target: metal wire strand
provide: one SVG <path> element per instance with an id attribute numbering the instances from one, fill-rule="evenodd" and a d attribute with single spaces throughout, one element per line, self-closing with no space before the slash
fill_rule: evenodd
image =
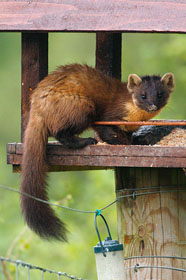
<path id="1" fill-rule="evenodd" d="M 116 193 L 118 193 L 123 191 L 127 192 L 125 191 L 138 191 L 145 190 L 154 189 L 169 188 L 178 188 L 178 186 L 176 185 L 170 185 L 172 186 L 168 185 L 163 185 L 161 186 L 151 186 L 136 188 L 137 187 L 129 188 L 125 188 L 117 190 L 116 189 Z M 179 184 L 179 187 L 186 187 L 186 184 Z"/>
<path id="2" fill-rule="evenodd" d="M 178 192 L 185 192 L 186 190 L 186 188 L 185 189 L 167 190 L 151 191 L 147 192 L 143 192 L 137 193 L 137 191 L 141 191 L 141 188 L 137 188 L 133 189 L 135 190 L 132 194 L 128 194 L 119 196 L 113 201 L 107 205 L 101 208 L 100 211 L 102 211 L 116 203 L 121 199 L 126 198 L 133 197 L 133 199 L 137 197 L 138 196 L 153 194 L 167 193 Z M 56 204 L 51 202 L 40 199 L 36 197 L 20 191 L 10 187 L 6 186 L 0 185 L 0 188 L 14 192 L 27 196 L 33 199 L 49 205 L 57 207 L 68 210 L 74 211 L 80 213 L 86 213 L 95 214 L 97 210 L 93 211 L 84 210 L 76 209 L 64 206 L 60 204 Z M 119 190 L 122 191 L 126 191 L 126 189 L 122 189 L 124 190 Z M 158 186 L 156 188 L 160 188 L 162 187 Z M 151 187 L 148 188 L 149 189 L 151 189 Z M 152 187 L 153 188 L 155 188 L 156 187 Z M 146 189 L 145 187 L 144 189 Z M 186 187 L 185 185 L 184 186 Z"/>
<path id="3" fill-rule="evenodd" d="M 43 268 L 38 266 L 34 266 L 32 265 L 19 260 L 16 260 L 16 261 L 9 258 L 1 257 L 0 258 L 0 262 L 4 261 L 12 263 L 14 263 L 16 267 L 16 280 L 18 280 L 18 268 L 19 266 L 26 267 L 28 270 L 28 279 L 30 279 L 30 269 L 40 270 L 42 274 L 42 279 L 45 272 L 48 272 L 52 274 L 56 274 L 58 278 L 59 280 L 61 275 L 62 276 L 63 276 L 70 279 L 81 280 L 85 280 L 85 279 L 74 277 L 76 276 L 71 275 L 71 276 L 64 272 L 58 272 L 54 270 L 48 269 Z M 186 272 L 186 269 L 179 268 L 166 266 L 162 266 L 144 265 L 140 265 L 138 262 L 135 266 L 127 267 L 125 267 L 125 270 L 133 269 L 135 272 L 139 274 L 139 280 L 140 278 L 139 270 L 142 269 L 165 269 L 182 272 Z M 143 257 L 144 258 L 174 258 L 181 259 L 185 260 L 186 258 L 185 257 L 171 256 L 135 256 L 133 257 L 125 258 L 126 261 L 126 259 L 139 258 Z M 1 279 L 4 279 L 3 273 Z"/>
<path id="4" fill-rule="evenodd" d="M 125 261 L 128 260 L 140 258 L 162 258 L 171 259 L 175 259 L 186 260 L 186 257 L 174 256 L 158 256 L 152 255 L 154 256 L 133 256 L 124 258 Z"/>
<path id="5" fill-rule="evenodd" d="M 91 211 L 76 209 L 64 206 L 60 204 L 56 204 L 48 201 L 43 200 L 34 196 L 28 194 L 15 189 L 7 186 L 0 185 L 0 188 L 14 192 L 15 192 L 22 195 L 26 196 L 43 203 L 48 204 L 52 206 L 53 206 L 69 210 L 82 213 L 95 213 L 95 211 Z"/>
<path id="6" fill-rule="evenodd" d="M 186 272 L 186 269 L 179 268 L 166 266 L 159 266 L 145 265 L 141 265 L 137 264 L 133 267 L 129 267 L 128 269 L 134 269 L 135 272 L 138 272 L 138 269 L 146 268 L 159 269 L 166 269 L 175 271 Z"/>
<path id="7" fill-rule="evenodd" d="M 1 263 L 3 261 L 9 262 L 15 264 L 16 268 L 16 280 L 18 280 L 18 266 L 26 267 L 28 270 L 28 275 L 30 278 L 30 271 L 31 269 L 40 270 L 42 273 L 47 272 L 52 274 L 56 274 L 58 276 L 62 276 L 70 279 L 81 280 L 86 280 L 84 279 L 75 277 L 70 275 L 65 272 L 58 272 L 54 270 L 48 269 L 43 268 L 38 266 L 32 265 L 28 263 L 24 262 L 20 260 L 16 260 L 16 261 L 10 258 L 6 258 L 1 256 L 0 259 Z M 29 277 L 28 279 L 30 279 Z M 42 275 L 43 277 L 43 274 Z"/>
<path id="8" fill-rule="evenodd" d="M 179 192 L 177 191 L 181 192 L 185 192 L 186 190 L 186 189 L 184 190 L 168 190 L 154 191 L 148 192 L 136 193 L 136 190 L 133 194 L 129 195 L 131 194 L 127 195 L 123 195 L 118 197 L 118 200 L 122 198 L 131 197 L 141 196 L 146 195 L 153 194 L 168 193 Z"/>

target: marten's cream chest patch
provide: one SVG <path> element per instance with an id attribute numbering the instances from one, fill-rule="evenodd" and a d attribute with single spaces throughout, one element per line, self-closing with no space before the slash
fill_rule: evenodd
<path id="1" fill-rule="evenodd" d="M 146 121 L 152 118 L 160 112 L 162 110 L 155 111 L 157 112 L 150 113 L 146 111 L 139 108 L 138 106 L 131 102 L 125 104 L 125 110 L 127 111 L 127 115 L 124 117 L 123 118 L 124 121 Z M 138 129 L 140 127 L 138 126 L 132 126 L 120 125 L 121 129 L 127 131 L 134 131 Z"/>

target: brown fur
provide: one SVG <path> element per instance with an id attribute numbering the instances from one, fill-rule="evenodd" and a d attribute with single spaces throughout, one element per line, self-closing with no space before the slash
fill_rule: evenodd
<path id="1" fill-rule="evenodd" d="M 112 144 L 126 144 L 130 143 L 130 139 L 127 133 L 132 128 L 125 126 L 92 126 L 92 123 L 97 120 L 121 120 L 134 121 L 147 120 L 156 115 L 166 103 L 170 94 L 174 86 L 174 79 L 172 74 L 165 75 L 164 80 L 156 76 L 148 76 L 141 78 L 134 74 L 129 76 L 128 83 L 124 83 L 106 76 L 93 68 L 83 65 L 74 64 L 59 68 L 40 82 L 31 97 L 31 105 L 29 121 L 25 132 L 24 141 L 24 150 L 22 164 L 21 187 L 21 191 L 45 200 L 47 200 L 46 180 L 45 175 L 46 170 L 45 153 L 45 149 L 49 135 L 53 136 L 63 144 L 70 148 L 82 148 L 89 144 L 96 144 L 95 138 L 80 138 L 76 136 L 89 127 L 93 127 L 98 133 L 101 139 L 106 142 Z M 64 225 L 55 215 L 52 209 L 46 204 L 37 201 L 29 197 L 22 195 L 21 200 L 22 209 L 25 219 L 30 227 L 41 236 L 45 238 L 55 238 L 61 240 L 66 240 L 66 230 Z M 166 96 L 162 101 L 157 100 L 157 93 L 160 88 Z M 141 93 L 145 91 L 147 97 L 144 103 L 141 99 Z M 157 110 L 153 111 L 149 111 L 152 104 L 156 104 Z"/>

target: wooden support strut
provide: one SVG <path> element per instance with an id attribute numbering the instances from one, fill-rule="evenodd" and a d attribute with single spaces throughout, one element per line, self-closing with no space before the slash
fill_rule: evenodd
<path id="1" fill-rule="evenodd" d="M 98 32 L 97 32 L 96 37 L 96 68 L 108 75 L 115 78 L 120 79 L 121 79 L 121 33 Z"/>
<path id="2" fill-rule="evenodd" d="M 97 32 L 96 35 L 96 68 L 101 71 L 105 74 L 120 80 L 121 78 L 121 33 L 101 32 Z M 99 141 L 99 137 L 96 132 L 95 134 L 95 138 Z"/>
<path id="3" fill-rule="evenodd" d="M 28 121 L 29 109 L 30 107 L 29 102 L 30 96 L 33 90 L 37 85 L 48 73 L 48 33 L 24 33 L 23 31 L 22 36 L 22 84 L 21 107 L 21 139 L 23 140 L 24 131 L 26 127 Z"/>

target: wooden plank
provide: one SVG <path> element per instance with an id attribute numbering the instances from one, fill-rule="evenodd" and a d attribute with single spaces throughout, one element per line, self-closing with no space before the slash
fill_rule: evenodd
<path id="1" fill-rule="evenodd" d="M 44 78 L 48 73 L 48 33 L 22 33 L 22 86 L 21 109 L 21 139 L 23 139 L 24 132 L 28 119 L 29 107 L 30 109 L 29 100 L 30 96 L 40 80 Z"/>
<path id="2" fill-rule="evenodd" d="M 108 156 L 98 156 L 100 155 L 94 156 L 60 156 L 47 156 L 47 162 L 49 165 L 60 166 L 72 166 L 68 169 L 74 170 L 74 166 L 84 166 L 87 171 L 89 166 L 91 170 L 92 166 L 100 168 L 98 167 L 113 167 L 111 168 L 118 167 L 158 167 L 169 168 L 173 167 L 178 168 L 186 168 L 186 158 L 176 158 L 164 157 L 163 159 L 156 157 L 151 158 L 149 157 L 122 157 L 114 156 L 116 157 Z M 19 155 L 7 155 L 7 164 L 20 165 L 22 157 Z"/>
<path id="3" fill-rule="evenodd" d="M 47 145 L 47 155 L 66 156 L 109 156 L 116 157 L 114 156 L 123 157 L 171 157 L 186 158 L 186 147 L 176 147 L 154 146 L 147 146 L 115 145 L 104 144 L 90 145 L 82 149 L 68 149 L 58 142 L 50 142 Z M 13 154 L 22 155 L 23 151 L 23 143 L 8 143 L 7 146 L 7 154 Z"/>
<path id="4" fill-rule="evenodd" d="M 47 147 L 47 161 L 49 165 L 58 166 L 70 166 L 74 168 L 74 166 L 95 167 L 123 167 L 127 166 L 142 167 L 186 167 L 186 147 L 154 147 L 132 146 L 123 146 L 101 145 L 92 145 L 80 150 L 70 150 L 65 148 L 59 144 L 49 144 Z M 7 160 L 9 164 L 20 165 L 22 156 L 23 148 L 22 144 L 17 144 L 8 144 L 7 149 Z"/>
<path id="5" fill-rule="evenodd" d="M 92 0 L 74 0 L 69 2 L 64 0 L 35 0 L 29 1 L 25 0 L 13 1 L 8 0 L 6 1 L 1 1 L 0 8 L 0 30 L 5 31 L 37 31 L 114 31 L 129 32 L 133 31 L 142 32 L 186 32 L 186 1 L 165 0 L 161 1 L 137 0 L 109 0 L 111 1 L 101 0 L 92 2 Z"/>
<path id="6" fill-rule="evenodd" d="M 181 260 L 168 258 L 164 259 L 158 258 L 141 258 L 141 256 L 186 256 L 186 248 L 184 244 L 180 242 L 180 237 L 186 241 L 186 225 L 183 218 L 186 214 L 186 208 L 185 204 L 186 196 L 186 177 L 182 169 L 141 168 L 121 168 L 116 170 L 116 179 L 117 197 L 134 193 L 128 189 L 133 188 L 138 193 L 140 192 L 145 193 L 153 191 L 167 191 L 167 193 L 148 194 L 141 196 L 137 196 L 135 200 L 131 197 L 121 199 L 117 205 L 118 215 L 118 230 L 120 242 L 124 243 L 124 257 L 140 256 L 137 258 L 125 260 L 125 267 L 133 267 L 138 263 L 141 265 L 164 266 L 181 268 L 185 268 L 186 262 Z M 183 273 L 169 270 L 153 269 L 140 269 L 137 273 L 130 269 L 126 270 L 126 279 L 130 280 L 145 279 L 157 279 L 161 280 L 168 279 L 172 280 L 176 279 L 181 280 L 185 279 Z M 141 189 L 139 192 L 137 188 Z M 145 190 L 141 188 L 146 188 Z"/>

